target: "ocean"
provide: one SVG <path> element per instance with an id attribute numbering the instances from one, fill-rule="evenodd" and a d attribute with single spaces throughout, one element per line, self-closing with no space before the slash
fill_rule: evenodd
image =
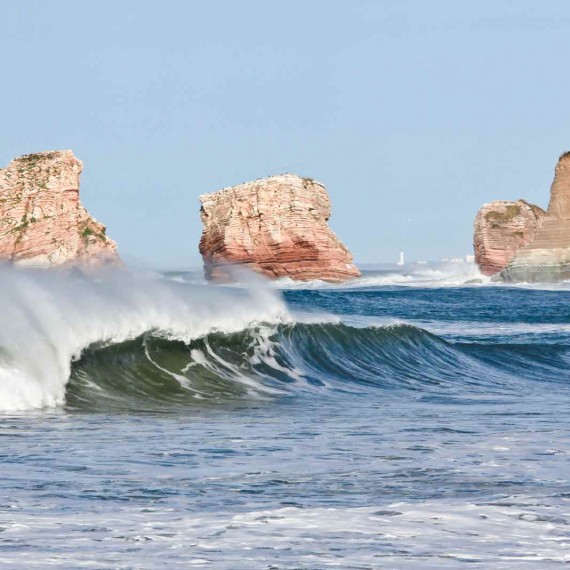
<path id="1" fill-rule="evenodd" d="M 92 276 L 0 268 L 0 560 L 2 568 L 137 569 L 205 567 L 215 569 L 328 569 L 555 568 L 570 563 L 570 284 L 505 286 L 475 279 L 475 269 L 467 266 L 444 270 L 425 267 L 368 271 L 358 281 L 337 286 L 320 283 L 267 282 L 247 277 L 238 286 L 207 286 L 196 273 L 110 272 Z"/>

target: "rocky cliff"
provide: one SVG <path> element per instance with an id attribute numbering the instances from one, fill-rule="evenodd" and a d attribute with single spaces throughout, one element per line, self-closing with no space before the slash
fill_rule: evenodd
<path id="1" fill-rule="evenodd" d="M 0 170 L 0 259 L 10 260 L 16 263 L 40 266 L 58 265 L 76 263 L 91 265 L 119 261 L 115 242 L 106 236 L 105 227 L 90 216 L 79 200 L 79 180 L 83 163 L 75 157 L 70 150 L 25 155 L 14 160 L 5 168 Z"/>
<path id="2" fill-rule="evenodd" d="M 291 174 L 284 174 L 246 183 L 201 196 L 201 216 L 204 226 L 199 248 L 203 258 L 206 278 L 220 282 L 232 280 L 227 264 L 244 266 L 272 278 L 287 277 L 297 280 L 319 279 L 331 282 L 342 282 L 360 275 L 348 250 L 327 225 L 331 210 L 329 197 L 324 186 L 316 181 Z"/>
<path id="3" fill-rule="evenodd" d="M 570 279 L 570 153 L 565 153 L 560 158 L 555 169 L 555 177 L 551 187 L 551 195 L 548 209 L 543 222 L 534 239 L 529 244 L 518 251 L 501 275 L 502 279 L 514 281 L 552 281 Z"/>
<path id="4" fill-rule="evenodd" d="M 475 260 L 481 272 L 485 275 L 491 276 L 501 272 L 505 268 L 515 255 L 517 251 L 528 244 L 534 239 L 538 229 L 541 225 L 545 214 L 544 210 L 523 200 L 516 201 L 496 201 L 484 205 L 477 213 L 474 226 L 474 242 Z"/>

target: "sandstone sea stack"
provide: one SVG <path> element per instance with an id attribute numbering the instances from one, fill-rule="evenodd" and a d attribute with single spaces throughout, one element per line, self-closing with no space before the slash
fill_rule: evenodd
<path id="1" fill-rule="evenodd" d="M 286 277 L 296 280 L 310 280 L 317 279 L 333 282 L 342 282 L 359 276 L 360 272 L 354 264 L 351 254 L 328 226 L 331 209 L 328 193 L 323 185 L 309 178 L 304 178 L 291 174 L 284 174 L 254 181 L 200 196 L 201 206 L 201 217 L 204 227 L 200 242 L 200 252 L 203 258 L 206 277 L 211 280 L 221 282 L 232 280 L 228 264 L 246 267 L 271 278 Z"/>
<path id="2" fill-rule="evenodd" d="M 565 153 L 560 158 L 555 169 L 555 176 L 551 189 L 550 201 L 545 218 L 534 239 L 527 245 L 518 251 L 501 275 L 503 279 L 513 281 L 553 281 L 570 279 L 570 153 Z"/>
<path id="3" fill-rule="evenodd" d="M 474 226 L 474 249 L 476 262 L 481 272 L 485 275 L 490 276 L 500 273 L 514 257 L 517 251 L 528 244 L 534 239 L 538 229 L 541 225 L 545 214 L 544 210 L 523 200 L 516 201 L 496 201 L 484 205 L 477 213 Z"/>
<path id="4" fill-rule="evenodd" d="M 39 266 L 61 265 L 71 263 L 94 265 L 119 261 L 116 243 L 106 236 L 105 227 L 90 216 L 79 200 L 79 181 L 83 163 L 75 157 L 71 151 L 64 151 L 42 152 L 23 156 L 14 160 L 5 168 L 0 170 L 0 258 L 20 264 Z"/>

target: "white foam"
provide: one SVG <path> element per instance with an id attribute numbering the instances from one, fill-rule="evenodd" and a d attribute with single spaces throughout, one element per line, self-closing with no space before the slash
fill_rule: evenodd
<path id="1" fill-rule="evenodd" d="M 425 267 L 421 266 L 395 270 L 372 271 L 365 271 L 361 277 L 344 283 L 333 284 L 318 280 L 303 282 L 294 281 L 288 278 L 282 278 L 273 282 L 274 287 L 281 289 L 298 289 L 302 290 L 325 289 L 354 289 L 390 286 L 435 287 L 479 286 L 492 284 L 491 279 L 481 274 L 477 267 L 469 262 L 464 264 L 440 265 L 432 267 Z"/>
<path id="2" fill-rule="evenodd" d="M 483 568 L 509 569 L 514 567 L 538 568 L 570 562 L 568 546 L 568 500 L 519 495 L 495 501 L 476 502 L 457 499 L 389 503 L 363 507 L 317 507 L 309 508 L 289 507 L 249 511 L 242 513 L 197 511 L 181 513 L 159 505 L 152 507 L 120 507 L 112 514 L 105 510 L 74 513 L 61 512 L 54 518 L 46 513 L 11 512 L 0 520 L 11 539 L 34 544 L 38 550 L 22 558 L 20 551 L 6 550 L 2 557 L 3 563 L 13 568 L 29 568 L 45 562 L 46 552 L 52 565 L 58 567 L 93 568 L 93 552 L 97 552 L 100 560 L 113 560 L 113 567 L 151 568 L 192 564 L 218 568 L 265 568 L 271 566 L 293 568 L 456 568 L 465 564 Z M 65 549 L 53 549 L 53 543 L 65 543 Z"/>
<path id="3" fill-rule="evenodd" d="M 122 270 L 114 270 L 91 276 L 68 274 L 56 271 L 28 270 L 0 267 L 0 313 L 2 320 L 0 331 L 0 410 L 15 411 L 59 405 L 63 403 L 72 359 L 78 357 L 83 349 L 96 342 L 121 342 L 152 330 L 158 330 L 167 337 L 189 341 L 214 331 L 235 332 L 261 321 L 287 321 L 291 318 L 279 293 L 257 279 L 239 290 L 202 285 L 181 284 L 155 277 L 151 274 L 139 274 Z"/>
<path id="4" fill-rule="evenodd" d="M 431 266 L 418 265 L 390 270 L 365 270 L 361 277 L 342 283 L 335 284 L 320 280 L 302 281 L 296 281 L 289 278 L 281 278 L 268 282 L 272 287 L 282 290 L 338 290 L 398 286 L 428 288 L 451 287 L 499 287 L 557 291 L 570 291 L 570 281 L 564 281 L 552 283 L 534 283 L 521 282 L 517 283 L 497 281 L 481 273 L 475 264 L 471 263 L 446 264 L 438 263 Z M 202 271 L 194 271 L 181 274 L 175 274 L 163 276 L 168 280 L 181 283 L 200 284 L 206 283 Z M 246 277 L 243 284 L 233 282 L 232 287 L 248 286 L 252 278 L 250 273 L 238 268 L 233 270 L 238 279 L 243 273 Z"/>

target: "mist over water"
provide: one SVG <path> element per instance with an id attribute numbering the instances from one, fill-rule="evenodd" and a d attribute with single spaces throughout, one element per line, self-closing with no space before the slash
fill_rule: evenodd
<path id="1" fill-rule="evenodd" d="M 0 562 L 14 568 L 186 568 L 190 565 L 214 568 L 527 568 L 558 567 L 570 561 L 569 408 L 570 317 L 567 286 L 506 286 L 488 282 L 467 266 L 369 271 L 359 280 L 339 286 L 322 283 L 265 282 L 245 277 L 237 286 L 209 287 L 198 274 L 114 272 L 91 275 L 0 268 L 0 408 L 0 506 Z"/>

